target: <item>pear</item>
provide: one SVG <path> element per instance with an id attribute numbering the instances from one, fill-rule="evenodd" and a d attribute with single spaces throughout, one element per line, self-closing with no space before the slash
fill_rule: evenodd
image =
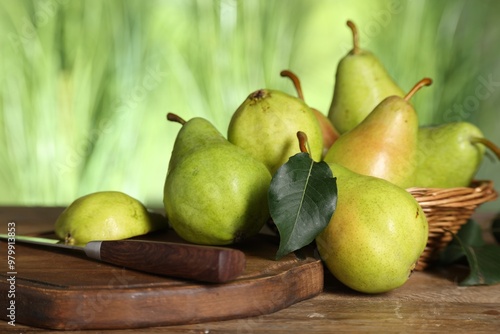
<path id="1" fill-rule="evenodd" d="M 414 86 L 412 90 L 403 98 L 398 96 L 391 96 L 386 98 L 359 124 L 354 128 L 340 136 L 325 155 L 324 161 L 340 164 L 358 173 L 382 178 L 404 188 L 413 186 L 417 164 L 418 117 L 409 100 L 420 87 L 432 84 L 431 79 L 424 78 Z"/>
<path id="2" fill-rule="evenodd" d="M 357 28 L 352 21 L 347 21 L 347 25 L 351 28 L 353 35 L 353 49 L 339 61 L 336 72 L 333 96 L 329 111 L 328 116 L 337 130 L 342 134 L 353 128 L 358 124 L 385 98 L 393 95 L 403 97 L 404 93 L 397 85 L 379 60 L 370 51 L 364 50 L 359 48 Z"/>
<path id="3" fill-rule="evenodd" d="M 428 237 L 428 222 L 420 205 L 409 192 L 385 180 L 355 173 L 340 165 L 333 163 L 328 163 L 337 181 L 338 196 L 336 209 L 328 225 L 316 238 L 318 251 L 330 272 L 340 281 L 352 289 L 366 293 L 382 293 L 398 288 L 408 280 L 426 246 Z"/>
<path id="4" fill-rule="evenodd" d="M 323 138 L 320 126 L 313 111 L 308 107 L 302 99 L 290 95 L 278 90 L 260 89 L 250 94 L 232 115 L 228 129 L 228 141 L 248 151 L 252 156 L 266 165 L 272 176 L 280 166 L 287 162 L 290 157 L 296 154 L 296 131 L 305 131 L 310 137 L 311 158 L 317 161 L 321 160 L 323 148 Z"/>
<path id="5" fill-rule="evenodd" d="M 500 149 L 495 146 L 492 142 L 484 138 L 482 131 L 473 124 L 465 121 L 461 121 L 432 126 L 421 127 L 418 132 L 418 146 L 417 155 L 418 167 L 415 174 L 415 186 L 419 187 L 436 188 L 442 188 L 465 187 L 469 186 L 481 164 L 487 147 L 497 155 L 500 160 Z"/>
<path id="6" fill-rule="evenodd" d="M 328 150 L 340 135 L 333 125 L 328 117 L 318 110 L 312 107 L 311 109 L 319 122 L 323 138 L 323 157 L 327 152 Z M 296 74 L 289 70 L 283 70 L 280 74 L 281 76 L 290 78 L 292 81 L 300 99 L 304 100 L 303 94 L 301 86 L 300 80 Z"/>
<path id="7" fill-rule="evenodd" d="M 215 245 L 226 245 L 236 243 L 258 233 L 270 216 L 267 201 L 267 194 L 271 179 L 271 175 L 266 166 L 241 148 L 229 142 L 208 120 L 198 117 L 186 121 L 174 114 L 168 114 L 167 119 L 183 124 L 174 143 L 164 186 L 164 208 L 170 224 L 177 234 L 187 241 L 198 244 Z"/>
<path id="8" fill-rule="evenodd" d="M 72 202 L 58 217 L 55 224 L 55 234 L 67 244 L 82 245 L 94 240 L 119 240 L 145 234 L 168 226 L 166 220 L 159 220 L 154 217 L 153 213 L 149 212 L 141 202 L 134 198 L 124 193 L 117 191 L 103 191 L 89 194 L 81 197 Z"/>
<path id="9" fill-rule="evenodd" d="M 315 239 L 319 254 L 330 272 L 340 281 L 352 289 L 366 293 L 382 293 L 398 288 L 408 280 L 426 246 L 428 238 L 428 223 L 421 206 L 409 192 L 385 180 L 356 173 L 338 164 L 328 163 L 336 182 L 338 194 L 336 208 L 326 228 L 317 235 Z M 307 152 L 306 145 L 307 135 L 300 131 L 297 135 L 299 142 L 301 152 Z"/>

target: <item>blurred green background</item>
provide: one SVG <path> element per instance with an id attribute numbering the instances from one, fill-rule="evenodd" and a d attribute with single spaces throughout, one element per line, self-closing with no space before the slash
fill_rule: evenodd
<path id="1" fill-rule="evenodd" d="M 289 80 L 280 77 L 279 71 L 291 68 L 301 79 L 306 102 L 326 113 L 333 93 L 334 75 L 338 62 L 351 48 L 351 34 L 345 23 L 351 18 L 360 28 L 361 47 L 373 51 L 404 90 L 408 90 L 420 79 L 427 76 L 434 80 L 433 86 L 420 90 L 413 100 L 422 124 L 440 123 L 462 119 L 478 125 L 487 137 L 500 145 L 500 24 L 500 1 L 453 0 L 432 1 L 402 0 L 397 1 L 269 0 L 162 0 L 140 1 L 61 0 L 17 1 L 1 0 L 0 8 L 0 205 L 66 205 L 81 195 L 100 190 L 121 190 L 139 199 L 149 206 L 161 206 L 163 185 L 171 149 L 180 125 L 165 121 L 166 112 L 174 112 L 186 119 L 199 115 L 210 120 L 225 134 L 232 113 L 252 91 L 261 88 L 281 89 L 291 94 L 295 92 Z M 486 157 L 477 178 L 493 179 L 500 190 L 499 162 Z M 500 211 L 499 200 L 482 206 L 481 210 Z"/>

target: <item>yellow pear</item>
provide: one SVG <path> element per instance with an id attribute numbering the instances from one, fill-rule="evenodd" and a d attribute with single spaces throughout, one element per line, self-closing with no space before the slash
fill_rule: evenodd
<path id="1" fill-rule="evenodd" d="M 317 161 L 321 160 L 323 151 L 323 137 L 319 122 L 310 107 L 301 99 L 277 90 L 262 89 L 252 92 L 232 115 L 228 129 L 228 141 L 246 150 L 256 159 L 264 163 L 272 175 L 296 153 L 296 134 L 298 130 L 308 133 L 310 137 L 311 157 Z"/>
<path id="2" fill-rule="evenodd" d="M 425 78 L 418 82 L 405 97 L 391 96 L 386 98 L 360 123 L 349 131 L 341 135 L 332 145 L 325 156 L 323 161 L 337 163 L 358 173 L 382 178 L 404 188 L 414 186 L 415 172 L 417 165 L 417 157 L 418 117 L 416 112 L 409 100 L 420 87 L 432 84 L 431 79 Z"/>
<path id="3" fill-rule="evenodd" d="M 421 207 L 412 195 L 405 190 L 385 180 L 355 173 L 340 165 L 328 163 L 337 181 L 338 196 L 336 209 L 329 224 L 316 238 L 319 254 L 332 274 L 344 284 L 355 290 L 366 293 L 382 293 L 398 288 L 407 281 L 426 245 L 428 237 L 428 222 Z"/>
<path id="4" fill-rule="evenodd" d="M 416 199 L 407 191 L 383 179 L 356 173 L 336 163 L 327 163 L 336 179 L 337 193 L 336 208 L 327 226 L 315 238 L 318 251 L 327 268 L 340 281 L 352 289 L 366 293 L 382 293 L 398 288 L 408 280 L 427 244 L 429 226 L 422 208 Z M 302 132 L 297 132 L 300 150 L 307 153 L 307 135 Z"/>
<path id="5" fill-rule="evenodd" d="M 152 217 L 152 215 L 140 201 L 122 192 L 116 191 L 103 191 L 89 194 L 81 197 L 72 202 L 60 215 L 56 221 L 55 226 L 55 232 L 57 236 L 68 244 L 82 245 L 94 240 L 119 240 L 145 234 L 167 226 L 166 220 L 162 221 Z"/>

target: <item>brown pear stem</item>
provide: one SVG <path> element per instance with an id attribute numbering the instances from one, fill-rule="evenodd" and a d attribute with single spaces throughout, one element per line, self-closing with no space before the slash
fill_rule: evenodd
<path id="1" fill-rule="evenodd" d="M 432 79 L 428 78 L 425 78 L 421 80 L 406 94 L 406 95 L 404 98 L 405 101 L 409 101 L 412 97 L 418 90 L 424 86 L 428 86 L 432 84 Z"/>
<path id="2" fill-rule="evenodd" d="M 309 153 L 307 146 L 308 146 L 308 139 L 306 133 L 302 132 L 303 131 L 299 131 L 297 132 L 297 136 L 299 143 L 300 151 L 303 153 Z"/>
<path id="3" fill-rule="evenodd" d="M 485 138 L 479 137 L 475 137 L 471 138 L 471 140 L 472 143 L 481 143 L 494 153 L 499 160 L 500 160 L 500 148 L 494 144 L 494 143 L 489 140 Z"/>
<path id="4" fill-rule="evenodd" d="M 291 79 L 297 92 L 299 98 L 303 100 L 304 100 L 304 98 L 302 90 L 300 81 L 297 75 L 291 71 L 289 70 L 284 70 L 280 72 L 280 75 L 283 77 L 287 77 Z"/>
<path id="5" fill-rule="evenodd" d="M 179 123 L 183 125 L 187 122 L 184 119 L 177 115 L 173 113 L 168 113 L 166 117 L 167 119 L 167 120 Z"/>
<path id="6" fill-rule="evenodd" d="M 352 52 L 353 54 L 357 54 L 360 52 L 359 45 L 359 36 L 357 28 L 355 24 L 350 20 L 347 21 L 347 26 L 351 29 L 353 37 L 353 47 Z"/>

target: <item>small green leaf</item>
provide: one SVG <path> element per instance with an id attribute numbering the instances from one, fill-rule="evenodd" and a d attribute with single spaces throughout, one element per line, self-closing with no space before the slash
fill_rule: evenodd
<path id="1" fill-rule="evenodd" d="M 453 240 L 442 253 L 440 259 L 442 264 L 449 264 L 456 263 L 465 258 L 470 269 L 469 275 L 459 283 L 460 286 L 483 285 L 490 285 L 500 283 L 500 245 L 496 244 L 486 244 L 482 236 L 482 231 L 480 226 L 473 220 L 469 220 L 458 232 L 455 236 Z"/>
<path id="2" fill-rule="evenodd" d="M 500 283 L 500 245 L 489 244 L 478 247 L 463 245 L 462 243 L 470 268 L 470 272 L 468 276 L 458 284 L 461 286 L 482 285 L 490 285 Z"/>
<path id="3" fill-rule="evenodd" d="M 337 190 L 336 181 L 328 164 L 324 162 L 314 162 L 307 153 L 298 153 L 290 158 L 287 163 L 281 166 L 275 174 L 271 182 L 269 193 L 269 205 L 271 216 L 278 230 L 280 237 L 280 244 L 275 258 L 280 258 L 311 243 L 314 239 L 328 224 L 335 210 L 337 201 Z"/>
<path id="4" fill-rule="evenodd" d="M 466 254 L 459 240 L 464 244 L 470 246 L 481 246 L 485 244 L 482 234 L 482 230 L 480 225 L 473 220 L 468 220 L 466 224 L 463 225 L 457 233 L 455 237 L 448 245 L 440 254 L 440 260 L 441 264 L 448 265 L 459 262 L 465 258 Z"/>
<path id="5" fill-rule="evenodd" d="M 500 243 L 500 214 L 496 216 L 492 222 L 491 227 L 491 231 L 497 243 Z"/>

